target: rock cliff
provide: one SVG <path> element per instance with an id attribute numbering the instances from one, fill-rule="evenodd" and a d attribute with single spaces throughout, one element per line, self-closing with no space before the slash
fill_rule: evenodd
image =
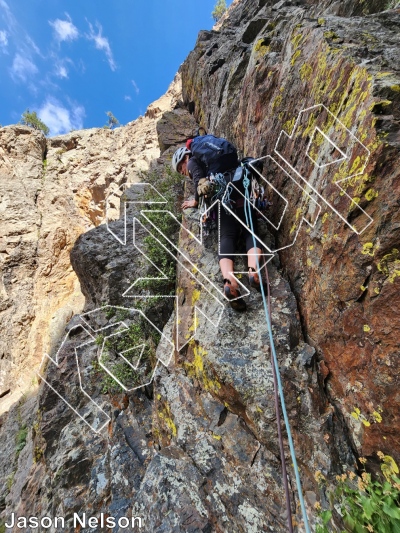
<path id="1" fill-rule="evenodd" d="M 212 32 L 200 32 L 196 46 L 180 69 L 183 90 L 171 89 L 166 107 L 154 103 L 143 118 L 119 130 L 76 132 L 49 141 L 20 127 L 3 128 L 1 150 L 9 209 L 1 210 L 7 221 L 4 244 L 4 341 L 3 375 L 15 364 L 16 373 L 2 388 L 10 391 L 17 376 L 23 375 L 22 358 L 33 368 L 46 348 L 53 357 L 42 370 L 40 389 L 15 404 L 0 420 L 2 492 L 0 507 L 3 522 L 11 516 L 65 516 L 68 531 L 73 531 L 73 514 L 143 517 L 143 530 L 151 532 L 287 532 L 274 403 L 271 357 L 261 296 L 250 289 L 246 314 L 239 315 L 223 303 L 215 234 L 198 242 L 198 211 L 188 209 L 180 219 L 180 202 L 194 191 L 169 169 L 171 153 L 200 126 L 234 141 L 244 155 L 263 156 L 265 184 L 272 204 L 267 221 L 260 221 L 263 238 L 271 250 L 280 250 L 267 265 L 271 284 L 272 324 L 287 408 L 311 526 L 315 524 L 313 504 L 324 497 L 313 475 L 320 469 L 329 479 L 356 465 L 360 454 L 375 462 L 377 449 L 398 458 L 398 403 L 399 165 L 400 74 L 398 62 L 400 10 L 382 10 L 381 2 L 236 1 Z M 295 530 L 304 531 L 285 433 L 284 438 Z M 175 217 L 160 212 L 153 186 L 162 194 Z M 107 195 L 113 195 L 111 223 L 104 225 Z M 82 304 L 74 272 L 78 277 L 85 300 L 84 314 L 78 315 Z M 129 187 L 119 196 L 118 187 L 145 180 L 149 185 Z M 26 198 L 17 197 L 16 177 L 25 186 Z M 107 367 L 127 390 L 122 391 L 103 368 Z M 85 526 L 80 531 L 107 531 L 103 528 Z M 132 349 L 146 345 L 140 359 Z M 147 125 L 147 137 L 137 127 L 137 122 Z M 122 366 L 117 356 L 123 352 L 126 358 Z M 147 162 L 142 149 L 149 147 Z M 238 270 L 247 268 L 241 259 Z"/>
<path id="2" fill-rule="evenodd" d="M 398 51 L 399 43 L 399 8 L 363 17 L 340 18 L 336 13 L 351 15 L 379 11 L 378 2 L 358 7 L 355 3 L 327 3 L 307 11 L 301 2 L 281 2 L 273 6 L 269 2 L 239 3 L 219 32 L 201 32 L 195 49 L 182 67 L 184 100 L 194 111 L 196 117 L 209 130 L 234 139 L 246 155 L 261 156 L 274 155 L 281 167 L 269 160 L 266 176 L 289 203 L 277 235 L 278 247 L 289 246 L 297 236 L 295 244 L 281 251 L 280 257 L 298 303 L 304 337 L 317 351 L 329 397 L 345 416 L 359 452 L 368 455 L 386 444 L 388 449 L 396 450 L 398 411 L 396 360 L 398 347 L 398 248 L 399 134 L 400 105 Z M 313 127 L 324 127 L 336 144 L 325 141 L 331 160 L 323 154 L 318 171 L 309 156 L 310 141 L 320 147 L 325 139 L 312 137 Z M 347 151 L 347 160 L 334 166 L 333 149 L 350 143 L 350 132 L 361 141 Z M 367 214 L 369 218 L 353 205 L 337 186 L 329 188 L 328 183 L 341 181 L 342 188 Z M 305 113 L 299 123 L 295 123 L 300 112 L 320 103 L 327 109 L 321 119 L 321 108 Z M 279 221 L 282 201 L 273 192 L 276 209 L 271 218 Z M 301 184 L 300 175 L 310 175 L 314 193 Z M 316 223 L 296 233 L 302 218 Z M 328 111 L 335 115 L 342 125 L 336 132 Z M 350 414 L 358 407 L 365 418 L 354 419 Z M 290 143 L 280 137 L 281 130 L 294 137 Z M 350 230 L 346 221 L 358 226 L 359 236 Z M 322 211 L 317 220 L 313 214 L 319 201 Z M 343 215 L 340 220 L 327 203 Z"/>
<path id="3" fill-rule="evenodd" d="M 1 234 L 0 239 L 1 268 L 0 363 L 0 413 L 4 411 L 25 392 L 35 386 L 35 374 L 44 352 L 52 353 L 69 319 L 83 309 L 84 301 L 77 278 L 71 266 L 69 255 L 71 248 L 80 234 L 105 222 L 105 198 L 127 181 L 139 180 L 139 171 L 148 169 L 150 162 L 160 154 L 155 125 L 162 113 L 173 108 L 180 93 L 180 81 L 178 76 L 167 93 L 148 108 L 147 114 L 121 129 L 114 130 L 98 129 L 71 132 L 67 135 L 46 140 L 42 134 L 23 126 L 11 126 L 0 129 Z"/>

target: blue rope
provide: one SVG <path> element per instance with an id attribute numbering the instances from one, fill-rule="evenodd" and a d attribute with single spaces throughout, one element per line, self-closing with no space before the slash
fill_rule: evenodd
<path id="1" fill-rule="evenodd" d="M 299 497 L 306 533 L 310 533 L 310 531 L 301 484 L 294 446 L 288 418 L 285 403 L 282 385 L 277 357 L 272 332 L 272 327 L 266 301 L 261 275 L 258 257 L 256 254 L 257 271 L 259 272 L 260 281 L 260 285 L 270 342 L 271 349 L 273 356 L 274 363 L 277 380 L 281 406 L 287 432 L 290 451 L 297 485 L 297 490 Z M 250 181 L 248 176 L 249 172 L 247 168 L 245 168 L 245 176 L 243 180 L 243 184 L 245 188 L 245 213 L 247 226 L 251 228 L 254 248 L 257 248 L 253 225 L 248 188 L 249 188 Z M 247 214 L 247 208 L 249 212 Z"/>

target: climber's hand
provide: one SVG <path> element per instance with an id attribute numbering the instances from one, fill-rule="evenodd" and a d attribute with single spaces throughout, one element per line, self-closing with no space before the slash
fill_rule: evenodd
<path id="1" fill-rule="evenodd" d="M 198 203 L 195 199 L 191 200 L 187 200 L 182 203 L 182 206 L 181 204 L 182 209 L 192 208 L 193 207 L 197 207 Z"/>
<path id="2" fill-rule="evenodd" d="M 212 192 L 213 188 L 213 184 L 206 178 L 201 178 L 198 183 L 197 191 L 200 196 L 205 195 L 206 195 Z"/>

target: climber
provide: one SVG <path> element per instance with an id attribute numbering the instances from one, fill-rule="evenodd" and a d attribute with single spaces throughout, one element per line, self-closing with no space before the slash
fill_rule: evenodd
<path id="1" fill-rule="evenodd" d="M 239 165 L 236 149 L 229 154 L 223 154 L 211 164 L 207 165 L 207 152 L 200 158 L 192 153 L 191 146 L 191 139 L 186 145 L 177 149 L 172 157 L 172 166 L 174 170 L 185 176 L 191 177 L 195 185 L 195 198 L 191 200 L 186 200 L 181 204 L 183 209 L 198 207 L 200 196 L 210 194 L 213 187 L 208 178 L 211 173 L 225 173 L 229 171 L 233 173 Z M 236 241 L 242 226 L 237 219 L 223 209 L 220 209 L 220 226 L 219 261 L 224 283 L 224 293 L 233 309 L 240 311 L 246 310 L 246 303 L 240 292 L 238 284 L 233 274 L 234 270 L 234 263 L 233 259 Z M 257 258 L 260 265 L 262 249 L 254 246 L 253 236 L 250 230 L 246 229 L 244 235 L 248 259 L 249 279 L 250 286 L 261 292 L 260 277 L 257 272 Z M 237 193 L 232 193 L 231 198 L 235 205 L 232 209 L 240 220 L 247 226 L 244 205 L 244 198 Z M 255 235 L 257 235 L 257 220 L 253 213 L 253 207 L 250 211 Z M 261 282 L 265 286 L 265 281 L 261 278 Z"/>

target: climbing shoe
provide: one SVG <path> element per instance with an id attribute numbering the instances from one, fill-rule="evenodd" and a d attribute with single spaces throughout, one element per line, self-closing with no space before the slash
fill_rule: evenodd
<path id="1" fill-rule="evenodd" d="M 230 306 L 237 311 L 245 311 L 247 307 L 245 300 L 241 296 L 239 289 L 232 287 L 230 280 L 224 278 L 224 293 L 230 302 Z"/>
<path id="2" fill-rule="evenodd" d="M 261 288 L 260 277 L 256 272 L 256 271 L 253 267 L 249 267 L 249 285 L 256 290 L 261 293 Z M 263 285 L 264 293 L 266 296 L 268 289 L 268 285 L 266 280 L 261 278 L 261 281 Z"/>

